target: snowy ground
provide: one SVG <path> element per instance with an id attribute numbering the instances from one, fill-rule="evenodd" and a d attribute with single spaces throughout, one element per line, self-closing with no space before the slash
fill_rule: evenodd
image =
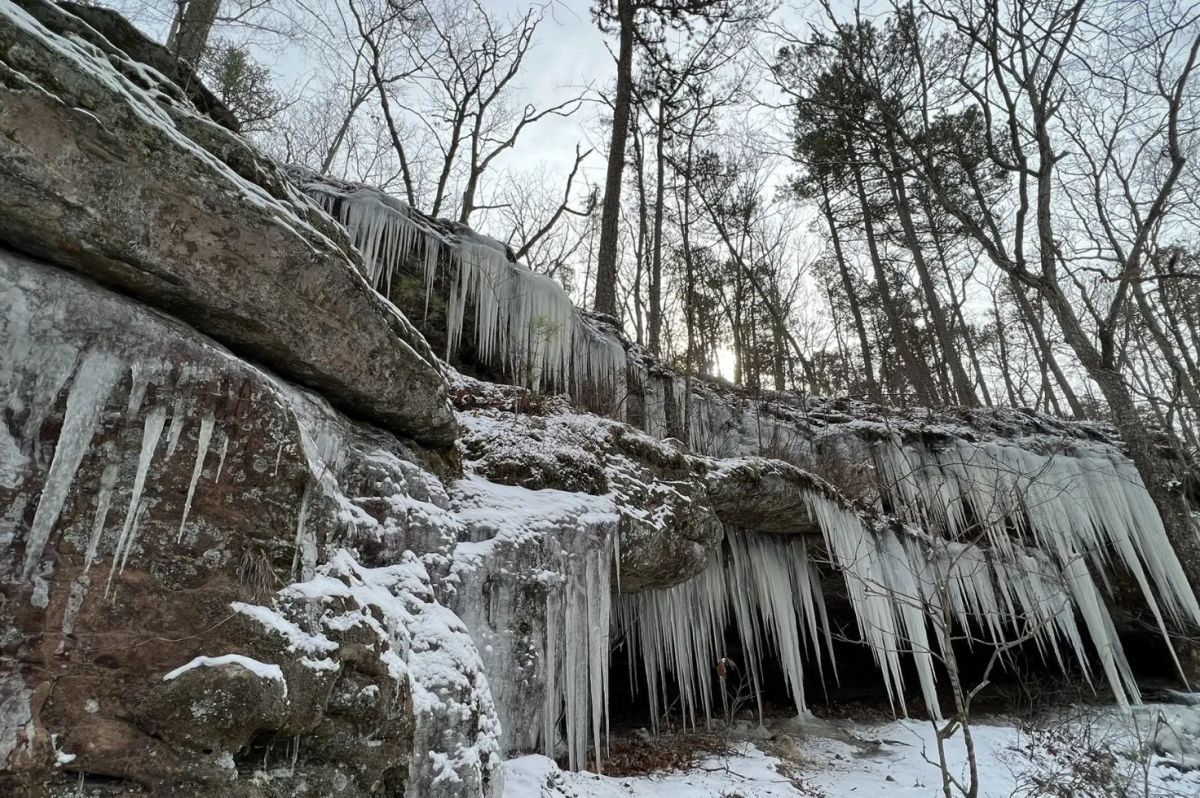
<path id="1" fill-rule="evenodd" d="M 709 758 L 688 771 L 634 777 L 611 777 L 561 771 L 547 757 L 527 756 L 507 762 L 504 798 L 836 798 L 879 795 L 912 798 L 941 795 L 942 783 L 933 728 L 928 722 L 908 721 L 868 724 L 807 718 L 775 723 L 768 729 L 745 730 L 728 755 Z M 981 784 L 980 797 L 1041 796 L 1091 798 L 1196 798 L 1200 789 L 1200 706 L 1152 703 L 1126 716 L 1113 709 L 1063 709 L 1051 719 L 1022 724 L 1000 719 L 979 720 L 973 728 Z M 955 776 L 966 776 L 964 749 L 959 735 L 947 747 Z"/>

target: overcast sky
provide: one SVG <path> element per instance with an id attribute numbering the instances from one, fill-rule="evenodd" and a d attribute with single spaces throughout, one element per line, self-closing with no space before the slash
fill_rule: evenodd
<path id="1" fill-rule="evenodd" d="M 515 20 L 532 7 L 543 7 L 545 16 L 535 36 L 533 48 L 519 77 L 513 100 L 543 107 L 580 93 L 588 85 L 598 89 L 608 86 L 615 77 L 615 64 L 608 45 L 615 46 L 614 37 L 600 32 L 591 15 L 592 0 L 479 0 L 487 10 L 499 16 Z M 549 117 L 524 132 L 516 148 L 498 165 L 523 170 L 545 166 L 550 173 L 564 176 L 571 166 L 576 145 L 597 150 L 586 163 L 582 175 L 592 183 L 602 182 L 604 170 L 603 152 L 609 132 L 600 120 L 603 107 L 593 100 L 569 118 Z M 233 30 L 217 30 L 214 35 L 231 35 L 239 39 L 250 35 L 256 58 L 273 69 L 284 95 L 293 92 L 314 76 L 319 66 L 312 54 L 282 38 L 250 34 L 244 26 Z M 164 40 L 176 0 L 101 0 L 125 13 L 157 40 Z M 342 0 L 273 0 L 276 9 L 317 8 Z M 785 9 L 774 17 L 798 23 L 802 14 Z M 234 6 L 235 0 L 223 0 L 227 8 Z M 787 0 L 780 5 L 790 7 L 796 4 Z M 815 14 L 816 3 L 810 4 Z"/>

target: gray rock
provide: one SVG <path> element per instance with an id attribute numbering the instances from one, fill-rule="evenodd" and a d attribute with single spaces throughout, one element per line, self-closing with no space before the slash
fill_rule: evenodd
<path id="1" fill-rule="evenodd" d="M 781 461 L 762 458 L 746 458 L 741 460 L 722 461 L 706 475 L 707 494 L 714 510 L 724 523 L 761 532 L 820 535 L 820 527 L 811 515 L 805 499 L 808 490 L 826 490 L 821 482 L 805 471 Z"/>
<path id="2" fill-rule="evenodd" d="M 41 24 L 12 7 L 0 14 L 0 196 L 0 242 L 92 276 L 184 320 L 226 344 L 325 394 L 345 411 L 433 445 L 447 445 L 456 433 L 443 379 L 413 327 L 357 273 L 331 223 L 289 186 L 276 169 L 224 128 L 197 113 L 172 84 L 140 85 L 157 77 L 98 34 L 62 36 L 39 25 L 69 33 L 86 23 L 51 4 L 27 0 Z"/>

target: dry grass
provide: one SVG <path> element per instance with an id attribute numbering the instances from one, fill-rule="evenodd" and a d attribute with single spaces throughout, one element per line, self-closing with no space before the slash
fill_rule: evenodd
<path id="1" fill-rule="evenodd" d="M 733 749 L 728 739 L 716 734 L 697 732 L 693 733 L 682 733 L 645 738 L 635 735 L 610 739 L 610 747 L 602 763 L 604 774 L 615 777 L 636 776 L 690 769 L 705 759 L 718 755 L 733 753 Z M 595 763 L 590 761 L 588 769 L 594 769 Z"/>

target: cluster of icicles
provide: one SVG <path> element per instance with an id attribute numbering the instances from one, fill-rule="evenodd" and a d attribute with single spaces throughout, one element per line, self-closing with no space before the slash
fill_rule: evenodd
<path id="1" fill-rule="evenodd" d="M 450 264 L 447 322 L 447 359 L 460 345 L 468 304 L 474 305 L 474 344 L 480 359 L 504 369 L 517 382 L 535 390 L 547 387 L 578 392 L 588 388 L 614 394 L 625 379 L 626 351 L 615 337 L 590 325 L 556 281 L 509 260 L 504 245 L 468 230 L 449 237 L 427 225 L 401 201 L 369 186 L 342 190 L 319 180 L 305 181 L 302 189 L 345 227 L 363 257 L 369 283 L 387 296 L 395 271 L 406 258 L 420 256 L 426 290 L 426 309 L 442 260 Z"/>
<path id="2" fill-rule="evenodd" d="M 558 572 L 564 576 L 561 586 L 548 592 L 546 600 L 544 662 L 546 666 L 541 738 L 544 755 L 555 758 L 562 728 L 570 769 L 580 770 L 586 767 L 589 735 L 593 751 L 601 751 L 602 730 L 607 733 L 605 721 L 608 702 L 610 631 L 612 608 L 611 575 L 619 553 L 616 536 L 609 534 L 588 534 L 579 538 L 586 548 L 575 553 L 559 552 Z"/>
<path id="3" fill-rule="evenodd" d="M 34 575 L 84 457 L 89 451 L 111 393 L 128 374 L 131 386 L 125 414 L 130 420 L 137 416 L 149 386 L 162 377 L 154 365 L 134 364 L 132 368 L 123 360 L 109 353 L 95 351 L 85 354 L 69 387 L 62 426 L 29 532 L 22 572 L 26 580 Z M 116 541 L 107 583 L 110 590 L 114 574 L 122 572 L 133 549 L 146 505 L 141 501 L 152 461 L 165 432 L 166 436 L 165 458 L 174 456 L 189 416 L 182 398 L 172 406 L 169 425 L 167 407 L 154 407 L 144 415 L 140 450 L 129 501 Z M 96 501 L 97 508 L 85 556 L 84 572 L 88 571 L 97 559 L 119 474 L 120 462 L 113 460 L 102 471 Z M 205 413 L 198 423 L 196 451 L 177 536 L 182 539 L 216 426 L 212 413 Z M 42 396 L 55 396 L 70 376 L 75 359 L 51 357 L 44 364 L 37 386 L 46 391 Z M 32 403 L 25 427 L 25 441 L 39 429 L 54 401 Z M 219 481 L 230 439 L 221 435 L 214 481 Z M 15 371 L 14 380 L 23 380 L 23 373 Z M 9 388 L 16 389 L 20 383 L 10 383 Z"/>
<path id="4" fill-rule="evenodd" d="M 822 531 L 822 546 L 812 548 L 805 538 L 727 530 L 726 543 L 699 576 L 671 589 L 619 596 L 615 614 L 618 633 L 641 666 L 654 722 L 677 694 L 685 723 L 710 722 L 716 695 L 730 701 L 726 679 L 747 679 L 761 716 L 762 660 L 769 653 L 778 662 L 798 712 L 805 711 L 804 663 L 815 660 L 822 679 L 837 676 L 833 639 L 823 599 L 816 551 L 825 565 L 842 573 L 861 639 L 872 651 L 894 709 L 907 713 L 902 657 L 911 657 L 925 707 L 938 715 L 935 664 L 947 639 L 965 634 L 994 646 L 1028 641 L 1061 670 L 1073 657 L 1090 683 L 1094 672 L 1088 642 L 1119 705 L 1139 702 L 1140 695 L 1093 572 L 1107 589 L 1114 556 L 1136 581 L 1165 636 L 1167 624 L 1200 625 L 1200 610 L 1154 506 L 1131 463 L 1113 457 L 1047 457 L 1011 446 L 962 444 L 937 452 L 883 443 L 884 471 L 892 482 L 892 497 L 915 524 L 901 529 L 869 529 L 859 516 L 816 492 L 805 498 Z M 727 660 L 726 631 L 733 624 L 742 661 Z"/>

